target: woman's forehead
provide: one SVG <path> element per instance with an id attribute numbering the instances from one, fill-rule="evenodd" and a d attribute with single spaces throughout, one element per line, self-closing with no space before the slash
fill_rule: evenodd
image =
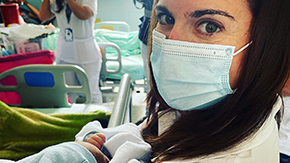
<path id="1" fill-rule="evenodd" d="M 192 15 L 194 13 L 198 10 L 206 11 L 215 11 L 224 12 L 224 14 L 232 15 L 241 14 L 244 12 L 248 12 L 250 11 L 248 2 L 245 0 L 159 0 L 157 4 L 157 6 L 164 6 L 171 12 L 175 12 L 179 14 L 186 14 L 186 16 Z"/>

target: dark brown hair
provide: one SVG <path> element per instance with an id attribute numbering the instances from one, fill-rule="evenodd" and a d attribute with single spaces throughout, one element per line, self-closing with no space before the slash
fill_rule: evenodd
<path id="1" fill-rule="evenodd" d="M 56 0 L 57 10 L 54 12 L 59 13 L 63 10 L 65 4 L 65 0 Z"/>
<path id="2" fill-rule="evenodd" d="M 230 95 L 223 101 L 210 109 L 189 111 L 182 115 L 164 134 L 157 136 L 158 117 L 161 110 L 168 110 L 169 106 L 165 103 L 157 91 L 155 82 L 151 70 L 151 64 L 149 63 L 151 79 L 151 90 L 148 94 L 147 99 L 149 110 L 149 121 L 142 134 L 145 140 L 152 145 L 153 157 L 158 157 L 159 161 L 178 159 L 188 159 L 201 156 L 204 156 L 229 149 L 246 139 L 258 130 L 269 116 L 273 106 L 281 92 L 289 73 L 290 57 L 290 19 L 289 15 L 290 3 L 286 0 L 248 0 L 252 13 L 252 19 L 250 39 L 253 41 L 252 45 L 247 49 L 243 59 L 242 66 L 238 82 L 238 89 L 234 94 Z M 151 30 L 156 26 L 155 13 L 152 11 Z M 151 48 L 152 40 L 150 35 L 148 46 L 149 55 L 151 52 Z"/>

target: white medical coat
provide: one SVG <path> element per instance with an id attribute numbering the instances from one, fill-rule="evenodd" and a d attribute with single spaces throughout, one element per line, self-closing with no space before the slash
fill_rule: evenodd
<path id="1" fill-rule="evenodd" d="M 287 97 L 283 97 L 284 103 L 284 114 L 280 127 L 279 134 L 280 138 L 279 140 L 280 148 L 280 152 L 289 156 L 290 156 L 290 98 L 288 95 Z"/>
<path id="2" fill-rule="evenodd" d="M 56 16 L 57 23 L 60 30 L 58 38 L 58 44 L 56 50 L 56 58 L 63 61 L 70 63 L 79 64 L 86 64 L 94 62 L 99 62 L 101 59 L 101 53 L 98 45 L 95 40 L 94 35 L 94 27 L 95 17 L 97 13 L 97 0 L 77 0 L 75 1 L 83 6 L 88 6 L 93 12 L 95 15 L 85 20 L 78 19 L 72 12 L 70 20 L 69 22 L 66 15 L 66 4 L 63 10 L 59 13 L 55 12 L 57 8 L 55 0 L 50 0 L 51 10 Z M 70 35 L 66 34 L 69 30 L 67 29 L 72 29 Z M 65 41 L 69 39 L 73 41 Z"/>
<path id="3" fill-rule="evenodd" d="M 204 157 L 197 158 L 185 160 L 179 160 L 165 161 L 162 163 L 179 163 L 183 162 L 198 163 L 279 163 L 279 156 L 278 129 L 276 121 L 274 118 L 275 114 L 278 112 L 282 105 L 282 101 L 280 97 L 279 97 L 273 108 L 273 110 L 271 114 L 260 129 L 249 138 L 237 146 L 229 150 Z M 159 134 L 165 131 L 165 129 L 171 125 L 173 121 L 178 115 L 174 113 L 161 117 L 158 122 Z"/>

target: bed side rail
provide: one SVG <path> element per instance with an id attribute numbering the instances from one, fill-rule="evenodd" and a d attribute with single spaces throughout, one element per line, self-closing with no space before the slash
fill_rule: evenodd
<path id="1" fill-rule="evenodd" d="M 132 99 L 132 95 L 133 87 L 130 75 L 128 74 L 124 74 L 121 79 L 120 85 L 119 86 L 119 90 L 116 98 L 115 101 L 111 116 L 108 125 L 108 127 L 114 127 L 123 124 L 127 122 L 131 122 L 131 111 Z"/>

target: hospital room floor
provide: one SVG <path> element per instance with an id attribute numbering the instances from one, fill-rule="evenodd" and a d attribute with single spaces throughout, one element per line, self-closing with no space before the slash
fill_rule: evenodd
<path id="1" fill-rule="evenodd" d="M 146 116 L 146 105 L 145 101 L 146 97 L 146 93 L 144 91 L 144 86 L 143 88 L 144 80 L 139 80 L 134 82 L 137 84 L 134 84 L 134 89 L 132 93 L 132 118 L 132 122 L 135 123 L 136 123 L 141 120 Z M 103 102 L 109 105 L 111 104 L 109 103 L 113 104 L 115 94 L 111 93 L 107 93 L 107 92 L 103 90 L 107 89 L 105 88 L 102 90 L 103 94 Z M 117 92 L 119 88 L 115 88 L 113 91 L 113 92 Z"/>

